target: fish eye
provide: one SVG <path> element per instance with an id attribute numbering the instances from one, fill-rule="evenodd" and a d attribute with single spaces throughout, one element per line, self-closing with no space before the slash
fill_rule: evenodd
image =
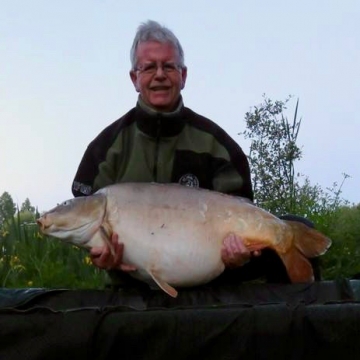
<path id="1" fill-rule="evenodd" d="M 60 204 L 63 206 L 69 206 L 71 202 L 70 200 L 67 200 L 62 203 Z"/>

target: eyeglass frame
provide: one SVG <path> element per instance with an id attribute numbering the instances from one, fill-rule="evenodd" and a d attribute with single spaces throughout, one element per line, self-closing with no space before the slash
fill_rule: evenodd
<path id="1" fill-rule="evenodd" d="M 171 74 L 176 72 L 176 71 L 180 72 L 182 68 L 182 66 L 174 63 L 172 62 L 165 62 L 160 64 L 155 62 L 149 62 L 149 63 L 138 66 L 133 70 L 136 71 L 142 74 L 148 75 L 152 75 L 156 74 L 159 69 L 161 69 L 163 73 L 167 74 Z"/>

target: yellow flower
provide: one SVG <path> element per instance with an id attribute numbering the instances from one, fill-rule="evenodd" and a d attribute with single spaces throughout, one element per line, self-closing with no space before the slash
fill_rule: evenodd
<path id="1" fill-rule="evenodd" d="M 13 269 L 19 272 L 23 271 L 24 269 L 25 271 L 25 267 L 22 265 L 21 264 L 13 266 Z"/>
<path id="2" fill-rule="evenodd" d="M 16 256 L 11 256 L 10 259 L 10 266 L 14 267 L 18 265 L 20 263 L 20 259 L 15 255 Z"/>
<path id="3" fill-rule="evenodd" d="M 10 258 L 9 263 L 12 269 L 16 271 L 20 272 L 26 269 L 25 268 L 22 264 L 18 256 L 14 255 L 11 255 Z"/>
<path id="4" fill-rule="evenodd" d="M 89 256 L 86 256 L 83 261 L 86 265 L 91 265 L 92 263 L 92 262 Z"/>
<path id="5" fill-rule="evenodd" d="M 33 285 L 33 281 L 28 281 L 27 285 L 30 287 Z"/>

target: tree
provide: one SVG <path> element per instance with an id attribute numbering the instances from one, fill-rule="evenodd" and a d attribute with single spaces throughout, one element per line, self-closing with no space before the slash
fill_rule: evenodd
<path id="1" fill-rule="evenodd" d="M 35 207 L 31 205 L 29 198 L 26 198 L 24 202 L 22 203 L 20 211 L 22 212 L 26 212 L 35 213 Z"/>
<path id="2" fill-rule="evenodd" d="M 298 184 L 295 178 L 294 161 L 301 159 L 302 154 L 301 150 L 296 143 L 301 123 L 297 116 L 299 100 L 297 100 L 294 117 L 291 122 L 282 114 L 291 97 L 289 97 L 284 101 L 272 101 L 263 94 L 264 102 L 245 114 L 245 119 L 247 128 L 242 134 L 247 138 L 252 140 L 249 156 L 249 161 L 252 173 L 252 179 L 256 204 L 267 209 L 276 214 L 293 213 L 295 209 L 296 191 Z"/>
<path id="3" fill-rule="evenodd" d="M 307 218 L 315 224 L 316 228 L 333 240 L 332 251 L 326 253 L 323 259 L 324 268 L 323 277 L 328 278 L 347 276 L 360 272 L 360 253 L 358 249 L 359 227 L 359 207 L 349 207 L 349 202 L 341 198 L 341 189 L 349 175 L 343 173 L 343 180 L 339 186 L 335 181 L 331 187 L 324 190 L 318 185 L 311 185 L 309 178 L 295 172 L 295 162 L 301 159 L 302 153 L 300 148 L 296 143 L 300 128 L 301 120 L 297 118 L 299 99 L 296 104 L 294 116 L 291 122 L 283 114 L 290 97 L 284 101 L 272 101 L 264 95 L 264 102 L 250 111 L 245 115 L 247 130 L 242 134 L 252 141 L 249 156 L 256 204 L 277 215 L 289 213 L 299 215 Z"/>
<path id="4" fill-rule="evenodd" d="M 0 225 L 1 225 L 6 221 L 10 221 L 8 220 L 12 219 L 16 212 L 16 206 L 11 196 L 8 192 L 4 192 L 0 197 Z"/>

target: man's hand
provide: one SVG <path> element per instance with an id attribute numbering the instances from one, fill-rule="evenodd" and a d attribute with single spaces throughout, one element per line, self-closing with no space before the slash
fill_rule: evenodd
<path id="1" fill-rule="evenodd" d="M 244 244 L 242 239 L 234 234 L 231 233 L 225 237 L 221 251 L 222 260 L 225 265 L 225 267 L 234 268 L 242 266 L 249 262 L 252 255 L 258 256 L 262 253 L 259 251 L 255 251 L 252 253 L 248 250 Z"/>
<path id="2" fill-rule="evenodd" d="M 113 246 L 115 256 L 112 254 L 109 247 L 106 245 L 102 247 L 95 247 L 90 250 L 90 257 L 93 264 L 99 268 L 109 270 L 120 270 L 128 272 L 137 270 L 134 266 L 122 263 L 123 254 L 124 250 L 124 244 L 119 242 L 118 234 L 114 233 L 111 238 L 111 242 Z"/>

